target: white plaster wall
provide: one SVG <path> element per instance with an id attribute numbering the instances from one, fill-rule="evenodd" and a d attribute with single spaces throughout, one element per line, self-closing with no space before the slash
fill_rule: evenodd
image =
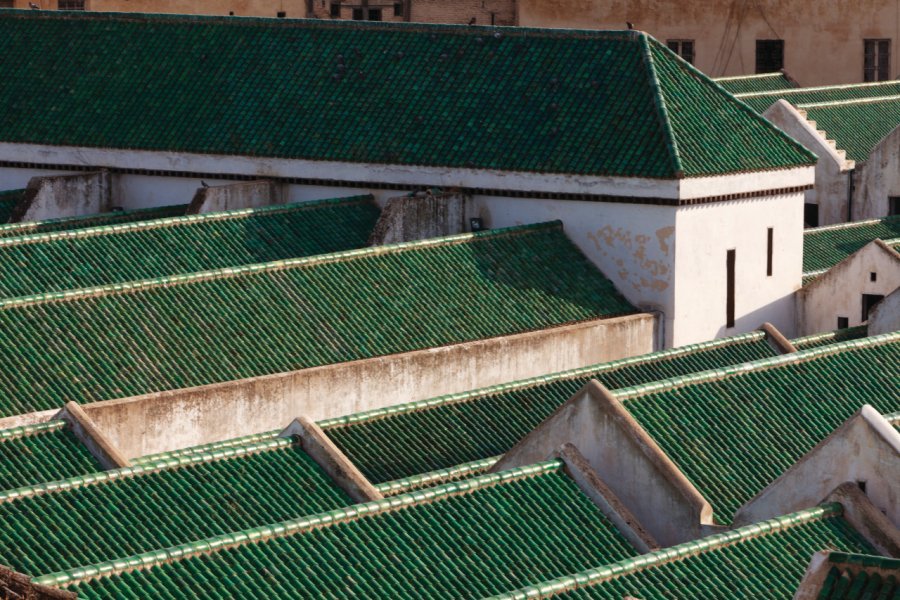
<path id="1" fill-rule="evenodd" d="M 858 166 L 855 176 L 855 183 L 853 213 L 853 220 L 862 220 L 887 217 L 889 208 L 888 197 L 893 196 L 900 196 L 900 126 L 885 137 L 873 150 L 866 161 Z"/>
<path id="2" fill-rule="evenodd" d="M 867 333 L 871 336 L 900 331 L 900 287 L 899 287 L 885 297 L 871 313 Z"/>
<path id="3" fill-rule="evenodd" d="M 675 328 L 672 334 L 672 346 L 678 346 L 755 330 L 764 322 L 772 323 L 789 338 L 795 334 L 794 293 L 801 285 L 802 272 L 803 192 L 792 194 L 683 207 L 677 209 L 677 234 L 674 312 Z M 735 284 L 735 327 L 726 329 L 726 254 L 728 249 L 736 249 Z M 773 276 L 766 276 L 768 227 L 774 227 L 773 262 Z"/>
<path id="4" fill-rule="evenodd" d="M 476 196 L 476 211 L 484 220 L 486 227 L 497 228 L 553 220 L 562 220 L 566 234 L 580 249 L 615 285 L 632 304 L 646 310 L 660 310 L 665 317 L 666 347 L 671 346 L 674 289 L 675 225 L 675 207 L 581 201 Z"/>
<path id="5" fill-rule="evenodd" d="M 76 174 L 79 172 L 72 171 L 45 169 L 16 168 L 0 167 L 0 191 L 24 189 L 33 177 Z"/>
<path id="6" fill-rule="evenodd" d="M 886 296 L 900 286 L 900 260 L 891 252 L 873 242 L 837 265 L 805 287 L 797 297 L 800 326 L 799 336 L 834 330 L 837 326 L 837 317 L 848 317 L 850 327 L 862 324 L 862 294 L 877 294 Z M 872 282 L 869 275 L 876 272 L 876 281 Z"/>

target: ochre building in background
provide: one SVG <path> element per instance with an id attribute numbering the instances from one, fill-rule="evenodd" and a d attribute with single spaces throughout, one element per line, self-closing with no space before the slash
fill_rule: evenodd
<path id="1" fill-rule="evenodd" d="M 701 70 L 713 77 L 773 71 L 783 68 L 803 86 L 863 82 L 897 78 L 900 73 L 900 58 L 897 47 L 900 42 L 900 0 L 832 0 L 824 3 L 795 0 L 518 0 L 518 24 L 524 26 L 603 29 L 625 29 L 628 22 L 669 45 Z"/>
<path id="2" fill-rule="evenodd" d="M 336 0 L 204 0 L 200 2 L 189 0 L 33 0 L 42 10 L 86 10 L 104 12 L 176 13 L 187 14 L 304 18 L 386 21 L 407 21 L 458 24 L 471 23 L 481 25 L 515 25 L 515 0 L 371 0 L 340 1 Z M 0 7 L 29 9 L 29 0 L 0 0 Z"/>

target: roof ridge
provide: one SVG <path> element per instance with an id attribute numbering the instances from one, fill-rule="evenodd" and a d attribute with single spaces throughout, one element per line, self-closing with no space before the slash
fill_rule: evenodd
<path id="1" fill-rule="evenodd" d="M 885 419 L 892 424 L 896 424 L 900 425 L 900 411 L 895 411 L 897 412 L 889 413 L 882 415 Z"/>
<path id="2" fill-rule="evenodd" d="M 780 90 L 756 92 L 747 92 L 734 95 L 739 98 L 750 97 L 775 96 L 785 93 L 799 93 L 844 89 L 861 88 L 867 88 L 881 86 L 897 85 L 900 81 L 896 80 L 889 80 L 885 81 L 853 84 L 843 84 L 822 86 L 795 88 L 791 88 L 784 90 Z"/>
<path id="3" fill-rule="evenodd" d="M 524 389 L 546 383 L 574 378 L 585 375 L 611 371 L 623 367 L 653 362 L 657 360 L 680 356 L 703 350 L 758 340 L 765 337 L 765 332 L 757 330 L 738 335 L 686 345 L 627 358 L 619 359 L 549 374 L 441 396 L 412 402 L 398 404 L 323 420 L 316 423 L 324 430 L 377 420 L 399 414 L 405 414 L 436 406 L 468 402 L 503 391 Z"/>
<path id="4" fill-rule="evenodd" d="M 356 259 L 361 257 L 398 253 L 424 248 L 449 246 L 486 238 L 497 238 L 518 235 L 535 230 L 562 230 L 563 226 L 560 220 L 551 221 L 442 237 L 314 255 L 196 272 L 56 292 L 0 299 L 0 310 L 21 306 L 79 299 L 104 295 L 134 293 L 150 288 L 167 287 L 201 281 L 234 278 L 263 272 L 276 271 L 313 266 Z"/>
<path id="5" fill-rule="evenodd" d="M 823 332 L 799 337 L 791 339 L 791 343 L 795 345 L 798 343 L 807 343 L 821 340 L 835 337 L 839 332 L 855 330 L 860 330 L 864 328 L 864 324 L 859 326 L 849 327 L 841 329 Z"/>
<path id="6" fill-rule="evenodd" d="M 545 597 L 624 576 L 646 568 L 658 566 L 683 559 L 709 551 L 714 550 L 788 529 L 814 521 L 843 515 L 843 508 L 839 503 L 822 505 L 706 537 L 619 561 L 571 575 L 561 577 L 499 595 L 494 596 L 489 600 L 525 600 Z"/>
<path id="7" fill-rule="evenodd" d="M 659 125 L 667 141 L 668 154 L 672 162 L 673 174 L 676 179 L 682 179 L 685 175 L 678 148 L 677 140 L 669 117 L 664 94 L 659 82 L 659 76 L 653 58 L 648 34 L 641 32 L 640 38 L 644 64 L 648 71 L 651 90 Z"/>
<path id="8" fill-rule="evenodd" d="M 823 232 L 860 227 L 896 220 L 900 221 L 900 215 L 895 215 L 893 216 L 889 216 L 859 221 L 854 221 L 812 228 L 808 228 L 804 230 L 804 236 L 813 235 L 819 232 Z"/>
<path id="9" fill-rule="evenodd" d="M 830 345 L 800 350 L 795 352 L 716 369 L 708 370 L 688 375 L 675 377 L 615 390 L 611 393 L 620 401 L 632 401 L 647 394 L 720 379 L 745 373 L 762 371 L 788 364 L 805 362 L 853 348 L 875 346 L 900 340 L 900 330 L 880 335 L 839 342 Z"/>
<path id="10" fill-rule="evenodd" d="M 440 469 L 384 482 L 373 486 L 385 496 L 396 495 L 412 488 L 421 487 L 433 482 L 451 478 L 461 479 L 470 474 L 491 467 L 501 459 L 502 455 L 495 456 L 459 464 L 451 467 Z"/>
<path id="11" fill-rule="evenodd" d="M 10 440 L 64 429 L 66 425 L 66 421 L 59 419 L 54 419 L 40 423 L 15 427 L 0 430 L 0 442 L 4 442 Z"/>
<path id="12" fill-rule="evenodd" d="M 808 103 L 799 103 L 795 105 L 798 109 L 821 108 L 837 106 L 864 104 L 891 101 L 900 101 L 900 95 L 892 95 L 890 96 L 882 96 L 858 98 Z"/>
<path id="13" fill-rule="evenodd" d="M 49 482 L 2 491 L 0 491 L 0 503 L 8 502 L 53 492 L 78 488 L 105 483 L 118 479 L 129 478 L 165 470 L 179 469 L 199 464 L 246 456 L 293 445 L 294 441 L 289 438 L 276 438 L 276 439 L 234 448 L 229 448 L 183 457 L 165 458 L 141 464 L 87 474 Z"/>
<path id="14" fill-rule="evenodd" d="M 61 239 L 76 239 L 141 230 L 150 230 L 206 222 L 230 221 L 261 214 L 274 214 L 308 210 L 330 205 L 335 206 L 342 204 L 362 204 L 365 199 L 374 200 L 372 194 L 340 198 L 327 199 L 308 202 L 289 203 L 255 208 L 248 208 L 178 216 L 147 220 L 102 225 L 72 230 L 53 231 L 44 233 L 28 234 L 0 239 L 0 247 L 11 245 L 41 243 Z"/>
<path id="15" fill-rule="evenodd" d="M 209 537 L 204 539 L 144 553 L 44 575 L 33 579 L 34 583 L 53 586 L 70 585 L 74 583 L 117 574 L 139 568 L 144 569 L 172 561 L 215 552 L 251 542 L 255 543 L 288 536 L 306 530 L 329 527 L 370 515 L 378 515 L 458 495 L 462 495 L 511 481 L 526 479 L 561 470 L 563 463 L 557 459 L 495 473 L 491 473 L 422 490 L 411 492 L 272 524 Z"/>
<path id="16" fill-rule="evenodd" d="M 167 461 L 197 454 L 208 453 L 219 449 L 232 448 L 248 445 L 276 437 L 284 428 L 275 430 L 241 436 L 216 442 L 212 442 L 170 451 L 156 453 L 135 458 L 129 461 L 134 465 L 142 465 L 154 463 L 160 461 Z"/>
<path id="17" fill-rule="evenodd" d="M 710 78 L 715 82 L 740 80 L 749 79 L 756 79 L 771 78 L 775 77 L 780 78 L 784 75 L 779 70 L 774 72 L 755 74 L 732 76 Z"/>

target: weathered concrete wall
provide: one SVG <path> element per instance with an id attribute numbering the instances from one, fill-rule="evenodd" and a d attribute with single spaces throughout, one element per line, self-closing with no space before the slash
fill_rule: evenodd
<path id="1" fill-rule="evenodd" d="M 846 482 L 863 482 L 866 487 L 865 493 L 876 507 L 887 515 L 895 525 L 900 524 L 900 434 L 873 407 L 866 405 L 832 434 L 820 443 L 787 471 L 742 507 L 735 516 L 735 525 L 747 524 L 794 512 L 821 503 L 833 489 Z"/>
<path id="2" fill-rule="evenodd" d="M 695 41 L 695 66 L 712 77 L 751 74 L 755 71 L 756 40 L 785 39 L 785 69 L 804 86 L 862 82 L 863 78 L 863 39 L 893 39 L 890 77 L 895 77 L 900 59 L 900 8 L 895 0 L 862 0 L 811 3 L 803 0 L 761 0 L 757 2 L 726 2 L 722 0 L 518 0 L 518 24 L 524 26 L 600 29 L 626 29 L 626 20 L 662 41 L 669 39 L 686 39 Z"/>
<path id="3" fill-rule="evenodd" d="M 677 346 L 752 331 L 765 322 L 771 323 L 787 337 L 794 337 L 796 333 L 794 293 L 801 287 L 803 242 L 803 199 L 800 193 L 749 200 L 739 200 L 679 208 L 677 215 L 676 262 L 674 311 L 677 316 L 672 345 Z M 736 250 L 735 281 L 735 327 L 726 328 L 726 308 L 727 284 L 726 254 L 729 249 Z M 767 230 L 773 227 L 773 273 L 767 276 Z"/>
<path id="4" fill-rule="evenodd" d="M 240 182 L 217 186 L 206 186 L 198 188 L 185 214 L 198 214 L 250 208 L 258 208 L 282 203 L 283 194 L 281 185 L 273 181 L 267 180 Z"/>
<path id="5" fill-rule="evenodd" d="M 85 9 L 93 11 L 119 12 L 168 13 L 214 15 L 227 15 L 231 13 L 238 16 L 274 17 L 283 12 L 287 18 L 332 18 L 330 8 L 333 0 L 302 0 L 294 2 L 268 2 L 264 0 L 206 0 L 202 2 L 194 2 L 187 0 L 85 0 Z M 410 20 L 425 22 L 467 24 L 474 17 L 478 25 L 515 25 L 515 0 L 455 0 L 451 2 L 444 0 L 410 0 Z M 393 2 L 369 2 L 372 7 L 381 8 L 381 21 L 404 21 L 406 16 L 395 14 Z M 361 1 L 349 2 L 345 0 L 341 3 L 340 19 L 353 19 L 353 8 L 361 6 Z M 58 0 L 36 0 L 43 10 L 57 10 Z M 14 8 L 28 9 L 30 0 L 13 0 Z"/>
<path id="6" fill-rule="evenodd" d="M 867 332 L 869 336 L 879 335 L 896 331 L 900 331 L 900 288 L 898 288 L 885 297 L 877 306 L 870 315 Z"/>
<path id="7" fill-rule="evenodd" d="M 495 472 L 544 460 L 553 455 L 556 448 L 568 443 L 575 445 L 604 482 L 656 540 L 664 547 L 699 538 L 704 534 L 703 525 L 712 525 L 712 507 L 612 394 L 598 382 L 591 381 L 533 431 L 526 436 L 497 463 L 490 469 Z"/>
<path id="8" fill-rule="evenodd" d="M 854 177 L 854 194 L 852 212 L 854 221 L 886 217 L 889 211 L 889 196 L 900 196 L 900 127 L 899 126 L 876 145 L 865 162 L 858 165 Z M 899 39 L 894 45 L 900 45 Z"/>
<path id="9" fill-rule="evenodd" d="M 645 314 L 600 320 L 535 332 L 243 380 L 83 405 L 89 416 L 129 458 L 281 428 L 300 414 L 318 420 L 472 389 L 650 352 L 654 346 L 655 317 Z"/>
<path id="10" fill-rule="evenodd" d="M 767 120 L 799 142 L 819 158 L 815 171 L 815 188 L 806 193 L 806 202 L 819 205 L 819 227 L 848 221 L 848 211 L 850 174 L 854 167 L 854 162 L 846 159 L 845 152 L 836 148 L 835 143 L 820 134 L 803 113 L 784 100 L 779 100 L 762 114 Z"/>
<path id="11" fill-rule="evenodd" d="M 116 204 L 111 173 L 105 171 L 79 174 L 35 177 L 29 181 L 24 197 L 10 217 L 10 222 L 32 221 L 93 214 L 107 212 Z"/>
<path id="12" fill-rule="evenodd" d="M 862 294 L 888 295 L 900 286 L 900 255 L 881 241 L 877 240 L 867 245 L 819 277 L 800 291 L 796 296 L 799 330 L 796 335 L 807 335 L 836 329 L 838 317 L 847 317 L 850 327 L 862 324 Z M 873 272 L 877 281 L 871 281 Z"/>
<path id="13" fill-rule="evenodd" d="M 843 516 L 853 528 L 857 531 L 883 556 L 900 557 L 900 532 L 893 522 L 877 508 L 855 483 L 844 483 L 837 488 L 826 498 L 825 502 L 839 502 L 843 507 Z"/>
<path id="14" fill-rule="evenodd" d="M 469 231 L 469 219 L 474 213 L 474 206 L 471 197 L 460 193 L 446 193 L 434 195 L 430 193 L 422 192 L 411 196 L 407 195 L 389 199 L 374 228 L 369 240 L 370 245 L 375 246 L 453 235 Z"/>
<path id="15" fill-rule="evenodd" d="M 104 469 L 113 469 L 131 466 L 129 462 L 113 444 L 109 441 L 104 432 L 97 427 L 79 404 L 71 400 L 56 417 L 66 421 L 74 434 L 96 459 Z"/>

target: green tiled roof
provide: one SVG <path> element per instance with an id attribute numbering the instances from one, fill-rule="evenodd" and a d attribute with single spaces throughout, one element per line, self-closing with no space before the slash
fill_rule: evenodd
<path id="1" fill-rule="evenodd" d="M 811 335 L 791 340 L 791 342 L 797 350 L 805 350 L 829 345 L 845 341 L 863 338 L 867 336 L 867 325 L 860 326 Z"/>
<path id="2" fill-rule="evenodd" d="M 98 289 L 0 301 L 0 381 L 5 394 L 0 401 L 0 416 L 60 407 L 67 400 L 87 402 L 207 384 L 520 333 L 636 311 L 566 237 L 559 223 L 549 223 L 261 264 Z"/>
<path id="3" fill-rule="evenodd" d="M 812 155 L 764 121 L 646 34 L 635 31 L 610 32 L 152 15 L 5 11 L 0 12 L 0 78 L 5 82 L 0 91 L 0 141 L 9 142 L 357 162 L 612 176 L 667 178 L 783 168 L 815 163 Z"/>
<path id="4" fill-rule="evenodd" d="M 745 362 L 776 355 L 760 331 L 744 335 L 613 362 L 520 382 L 379 410 L 321 423 L 327 434 L 372 482 L 379 483 L 455 466 L 505 453 L 591 379 L 596 379 L 613 389 Z"/>
<path id="5" fill-rule="evenodd" d="M 281 533 L 259 542 L 200 553 L 124 573 L 96 578 L 71 588 L 84 598 L 163 598 L 187 589 L 209 598 L 295 598 L 299 597 L 432 598 L 479 598 L 582 569 L 589 565 L 619 560 L 638 554 L 554 461 L 376 502 L 278 527 Z M 65 581 L 65 577 L 49 576 L 41 581 Z"/>
<path id="6" fill-rule="evenodd" d="M 93 215 L 7 224 L 0 225 L 0 238 L 6 238 L 59 231 L 68 231 L 86 228 L 150 220 L 184 215 L 188 205 L 171 205 L 168 206 L 103 213 Z"/>
<path id="7" fill-rule="evenodd" d="M 804 234 L 803 273 L 829 269 L 870 242 L 876 239 L 888 240 L 900 237 L 900 215 L 881 219 L 864 221 L 824 227 L 805 229 Z"/>
<path id="8" fill-rule="evenodd" d="M 0 563 L 27 574 L 38 575 L 108 560 L 345 506 L 351 502 L 300 448 L 298 443 L 280 439 L 235 451 L 196 457 L 181 466 L 174 460 L 171 468 L 163 468 L 165 463 L 121 470 L 53 484 L 48 492 L 20 496 L 0 504 Z"/>
<path id="9" fill-rule="evenodd" d="M 736 97 L 761 114 L 778 100 L 783 99 L 795 106 L 799 104 L 821 103 L 866 98 L 900 95 L 900 82 L 895 81 L 873 83 L 801 88 L 771 92 L 739 94 Z"/>
<path id="10" fill-rule="evenodd" d="M 871 599 L 900 600 L 900 560 L 876 556 L 830 552 L 828 560 L 832 565 L 820 590 L 819 600 L 864 600 Z M 885 575 L 875 570 L 888 571 Z"/>
<path id="11" fill-rule="evenodd" d="M 782 72 L 776 72 L 763 74 L 729 77 L 714 78 L 713 80 L 728 91 L 733 94 L 761 92 L 769 92 L 781 90 L 797 88 L 797 85 Z"/>
<path id="12" fill-rule="evenodd" d="M 66 426 L 65 421 L 55 420 L 43 424 L 15 428 L 0 431 L 0 490 L 7 490 L 76 476 L 103 470 L 100 465 L 87 449 Z"/>
<path id="13" fill-rule="evenodd" d="M 870 404 L 882 414 L 900 410 L 900 370 L 900 332 L 818 348 L 763 361 L 750 366 L 697 376 L 695 384 L 687 379 L 616 391 L 626 408 L 712 505 L 717 523 L 728 524 L 738 508 L 773 481 L 865 404 Z"/>
<path id="14" fill-rule="evenodd" d="M 7 223 L 14 209 L 21 199 L 24 193 L 24 190 L 10 190 L 0 192 L 0 224 Z"/>
<path id="15" fill-rule="evenodd" d="M 380 213 L 371 196 L 186 216 L 0 240 L 0 298 L 32 295 L 74 289 L 92 287 L 347 250 L 364 247 Z"/>
<path id="16" fill-rule="evenodd" d="M 811 509 L 655 552 L 633 559 L 627 559 L 500 596 L 495 600 L 519 600 L 548 598 L 620 600 L 627 596 L 648 600 L 698 600 L 744 598 L 759 600 L 783 600 L 792 598 L 814 553 L 827 548 L 848 552 L 873 552 L 872 546 L 841 516 L 841 505 L 826 505 L 820 508 Z"/>
<path id="17" fill-rule="evenodd" d="M 806 111 L 808 119 L 816 122 L 817 129 L 825 131 L 828 138 L 835 141 L 838 148 L 846 151 L 847 157 L 858 162 L 866 161 L 873 148 L 886 136 L 900 125 L 900 95 L 887 98 L 859 100 L 820 104 L 801 104 L 796 107 Z"/>

